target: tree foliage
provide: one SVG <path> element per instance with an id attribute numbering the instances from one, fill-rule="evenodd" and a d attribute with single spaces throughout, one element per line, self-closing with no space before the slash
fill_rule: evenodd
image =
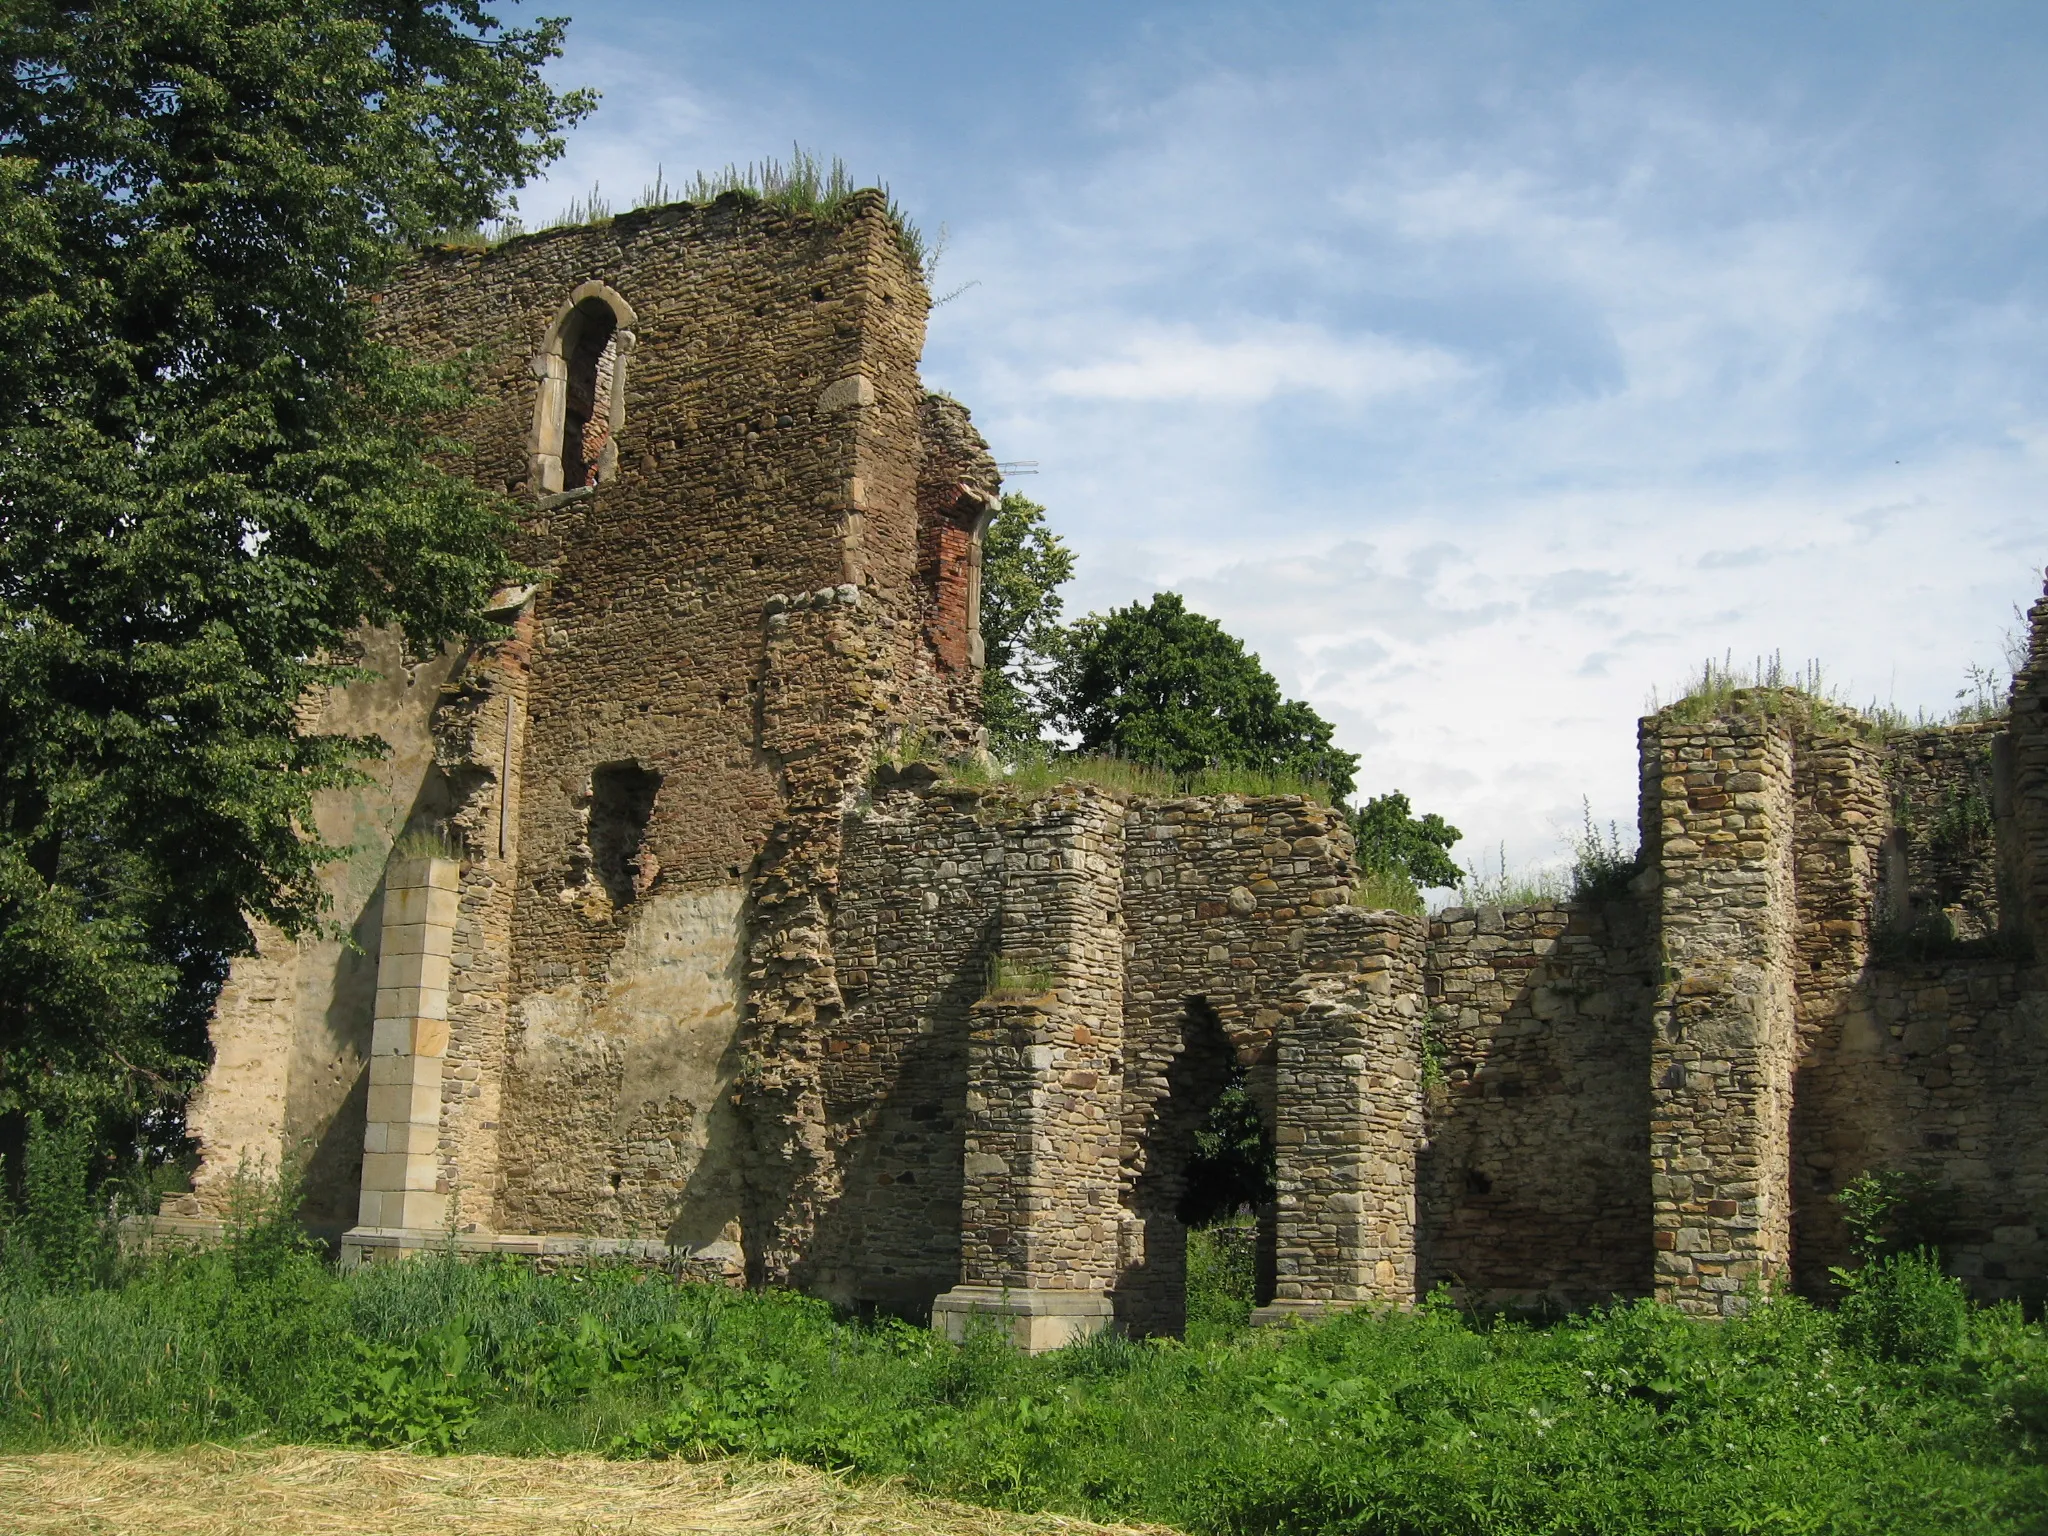
<path id="1" fill-rule="evenodd" d="M 561 146 L 558 135 L 591 101 L 551 90 L 539 69 L 560 51 L 561 22 L 505 31 L 473 0 L 19 0 L 9 7 L 10 67 L 0 81 L 0 1109 L 131 1111 L 190 1080 L 202 1052 L 204 1014 L 229 954 L 250 946 L 245 912 L 298 933 L 320 912 L 310 800 L 381 743 L 307 734 L 296 709 L 311 688 L 351 678 L 351 637 L 362 624 L 396 625 L 421 649 L 477 627 L 484 597 L 508 570 L 497 504 L 435 461 L 453 451 L 429 426 L 460 397 L 458 373 L 405 360 L 376 338 L 370 296 L 409 247 L 487 218 Z"/>
<path id="2" fill-rule="evenodd" d="M 1463 835 L 1436 813 L 1414 816 L 1408 797 L 1398 790 L 1371 798 L 1351 813 L 1359 865 L 1369 872 L 1402 876 L 1418 888 L 1455 886 L 1464 876 L 1447 852 Z"/>
<path id="3" fill-rule="evenodd" d="M 1081 750 L 1119 755 L 1184 774 L 1217 767 L 1275 770 L 1326 783 L 1340 801 L 1353 790 L 1358 758 L 1333 746 L 1333 726 L 1305 702 L 1286 699 L 1259 659 L 1211 619 L 1189 610 L 1177 593 L 1159 593 L 1149 602 L 1082 619 L 1071 630 L 1055 671 L 1056 723 L 1075 737 Z"/>
<path id="4" fill-rule="evenodd" d="M 1065 632 L 1060 622 L 1063 604 L 1058 589 L 1074 575 L 1074 555 L 1047 525 L 1043 506 L 1019 494 L 1006 494 L 984 537 L 980 617 L 987 666 L 982 679 L 983 722 L 996 744 L 1014 747 L 1039 740 L 1050 717 L 1048 686 Z"/>

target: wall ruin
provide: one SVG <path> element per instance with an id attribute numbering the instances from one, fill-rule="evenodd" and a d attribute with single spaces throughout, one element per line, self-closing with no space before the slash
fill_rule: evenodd
<path id="1" fill-rule="evenodd" d="M 1834 1194 L 1869 1168 L 1919 1168 L 1945 1192 L 1948 1260 L 1982 1295 L 2041 1295 L 2048 1154 L 2034 1128 L 2048 1037 L 2048 599 L 2006 720 L 1893 734 L 1783 689 L 1680 704 L 1641 724 L 1642 860 L 1630 888 L 1601 901 L 1442 911 L 1424 921 L 1352 906 L 1357 871 L 1344 816 L 1300 796 L 1139 797 L 1074 783 L 1030 795 L 971 763 L 979 741 L 978 551 L 1001 481 L 964 408 L 919 384 L 925 291 L 877 197 L 817 219 L 731 197 L 421 260 L 379 306 L 387 334 L 429 357 L 467 351 L 478 369 L 465 469 L 519 501 L 518 554 L 540 579 L 498 598 L 499 638 L 422 662 L 368 636 L 375 679 L 313 702 L 321 728 L 381 734 L 394 747 L 363 790 L 321 802 L 321 835 L 354 850 L 326 876 L 350 943 L 262 938 L 220 997 L 213 1073 L 190 1118 L 206 1155 L 197 1190 L 167 1211 L 204 1221 L 240 1166 L 304 1163 L 309 1223 L 359 1260 L 432 1243 L 547 1257 L 599 1250 L 734 1282 L 795 1284 L 859 1310 L 1006 1319 L 1021 1344 L 1046 1348 L 1106 1326 L 1168 1334 L 1183 1326 L 1187 1190 L 1195 1134 L 1227 1085 L 1241 1081 L 1277 1142 L 1279 1199 L 1260 1214 L 1265 1318 L 1412 1300 L 1439 1283 L 1473 1303 L 1563 1309 L 1641 1294 L 1720 1316 L 1766 1285 L 1821 1290 L 1847 1243 Z"/>

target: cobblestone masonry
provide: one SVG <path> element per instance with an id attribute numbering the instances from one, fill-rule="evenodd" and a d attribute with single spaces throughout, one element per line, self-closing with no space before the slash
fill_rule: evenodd
<path id="1" fill-rule="evenodd" d="M 190 1117 L 205 1152 L 197 1190 L 165 1206 L 180 1232 L 216 1219 L 236 1169 L 303 1161 L 309 1223 L 361 1258 L 419 1248 L 451 1220 L 466 1251 L 610 1255 L 715 1278 L 796 1284 L 862 1309 L 1004 1316 L 1029 1348 L 1116 1323 L 1139 1334 L 1182 1327 L 1189 1157 L 1216 1095 L 1240 1076 L 1281 1142 L 1282 1202 L 1261 1221 L 1278 1310 L 1404 1301 L 1439 1279 L 1479 1302 L 1557 1307 L 1643 1292 L 1722 1316 L 1755 1284 L 1818 1287 L 1845 1250 L 1833 1193 L 1867 1168 L 1922 1166 L 1944 1192 L 1951 1263 L 1986 1295 L 2040 1295 L 2048 1278 L 2048 1146 L 2037 1132 L 2048 1032 L 2040 947 L 2048 938 L 2048 599 L 2037 605 L 2009 720 L 1894 735 L 1793 694 L 1736 694 L 1718 719 L 1688 703 L 1642 723 L 1644 861 L 1627 897 L 1605 904 L 1441 913 L 1427 925 L 1350 906 L 1355 870 L 1343 817 L 1299 797 L 1137 799 L 1074 786 L 1033 797 L 878 760 L 971 752 L 979 739 L 978 544 L 1001 483 L 965 409 L 917 383 L 925 293 L 877 197 L 819 221 L 730 197 L 419 261 L 381 305 L 385 331 L 425 356 L 472 349 L 480 403 L 455 424 L 471 473 L 521 500 L 518 552 L 540 579 L 496 599 L 502 636 L 422 663 L 367 635 L 376 680 L 307 702 L 317 728 L 379 733 L 394 746 L 362 789 L 321 802 L 321 835 L 354 851 L 326 875 L 348 942 L 262 940 L 221 994 L 214 1070 Z M 380 969 L 412 967 L 416 1007 L 378 1034 Z M 389 853 L 409 831 L 453 850 L 426 873 Z M 432 899 L 447 927 L 413 946 L 398 907 Z M 446 944 L 445 1019 L 432 1015 L 428 967 Z M 1044 990 L 989 990 L 993 962 Z"/>

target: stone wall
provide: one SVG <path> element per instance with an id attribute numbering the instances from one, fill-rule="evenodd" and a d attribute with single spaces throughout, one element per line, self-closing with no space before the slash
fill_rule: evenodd
<path id="1" fill-rule="evenodd" d="M 241 966 L 221 1025 L 229 1062 L 193 1120 L 208 1146 L 206 1179 L 245 1154 L 274 1166 L 291 1140 L 313 1143 L 313 1204 L 336 1229 L 354 1219 L 383 852 L 407 825 L 457 838 L 462 857 L 437 1184 L 469 1229 L 572 1232 L 696 1242 L 733 1237 L 751 1167 L 774 1163 L 753 1203 L 767 1249 L 796 1196 L 806 1136 L 765 1138 L 731 1101 L 748 1058 L 766 1084 L 810 1052 L 780 1035 L 820 1023 L 795 960 L 830 905 L 842 808 L 878 735 L 925 727 L 961 737 L 977 684 L 967 664 L 941 690 L 910 685 L 937 668 L 922 513 L 926 480 L 966 476 L 992 493 L 994 468 L 964 419 L 928 465 L 926 396 L 916 376 L 926 295 L 878 196 L 819 220 L 728 197 L 702 209 L 679 204 L 478 251 L 433 251 L 409 268 L 378 306 L 382 333 L 422 357 L 470 354 L 478 403 L 447 430 L 467 444 L 464 470 L 524 499 L 516 552 L 542 575 L 536 592 L 509 595 L 510 638 L 419 670 L 373 649 L 386 681 L 338 691 L 316 706 L 328 728 L 375 731 L 397 746 L 372 793 L 321 806 L 323 834 L 365 852 L 338 871 L 338 910 L 359 943 Z M 601 431 L 598 452 L 555 441 L 581 409 Z M 607 786 L 630 780 L 652 798 L 622 823 Z M 564 376 L 581 366 L 593 325 L 608 337 L 594 383 Z M 268 1063 L 263 1085 L 233 1066 L 244 1034 Z"/>
<path id="2" fill-rule="evenodd" d="M 1852 1263 L 1846 1228 L 1832 1197 L 1847 1181 L 1874 1167 L 1924 1174 L 1938 1191 L 1941 1241 L 1951 1266 L 1982 1297 L 2048 1298 L 2048 1149 L 2040 1133 L 2041 1088 L 2048 1080 L 2048 1002 L 2038 970 L 2011 960 L 1979 959 L 1942 962 L 1908 962 L 1874 968 L 1860 980 L 1836 1027 L 1806 1061 L 1798 1081 L 1799 1215 L 1796 1286 L 1806 1294 L 1828 1294 L 1828 1266 Z"/>
<path id="3" fill-rule="evenodd" d="M 1406 1306 L 1417 1297 L 1417 1158 L 1423 1131 L 1421 1032 L 1424 1009 L 1422 924 L 1394 913 L 1373 913 L 1353 927 L 1354 969 L 1306 978 L 1281 1020 L 1275 1045 L 1276 1123 L 1275 1281 L 1273 1299 L 1254 1316 L 1268 1322 L 1367 1304 Z"/>
<path id="4" fill-rule="evenodd" d="M 1248 1071 L 1247 1088 L 1273 1124 L 1275 1034 L 1305 971 L 1351 971 L 1357 961 L 1328 926 L 1333 914 L 1346 911 L 1353 871 L 1350 836 L 1341 816 L 1302 798 L 1220 796 L 1137 804 L 1125 835 L 1126 1043 L 1123 1157 L 1127 1179 L 1124 1275 L 1116 1293 L 1120 1322 L 1137 1333 L 1178 1333 L 1185 1306 L 1185 1231 L 1177 1216 L 1194 1137 L 1236 1065 Z"/>
<path id="5" fill-rule="evenodd" d="M 1648 1293 L 1651 1287 L 1649 1162 L 1650 1004 L 1656 970 L 1648 914 L 1635 898 L 1602 903 L 1441 911 L 1430 920 L 1425 1038 L 1430 1071 L 1427 1142 L 1419 1175 L 1423 1290 L 1442 1283 L 1471 1304 L 1563 1309 Z"/>
<path id="6" fill-rule="evenodd" d="M 915 1315 L 959 1280 L 962 1166 L 970 1009 L 987 991 L 989 964 L 999 942 L 1007 840 L 992 818 L 981 815 L 981 790 L 935 786 L 936 772 L 917 764 L 904 777 L 887 768 L 870 803 L 849 818 L 832 941 L 846 1003 L 841 1032 L 828 1040 L 822 1076 L 831 1121 L 845 1127 L 841 1204 L 821 1227 L 811 1274 L 820 1291 L 850 1305 Z"/>
<path id="7" fill-rule="evenodd" d="M 1647 1291 L 1704 1316 L 1735 1312 L 1755 1286 L 1818 1285 L 1847 1251 L 1835 1193 L 1868 1168 L 1918 1166 L 1945 1191 L 1954 1264 L 1987 1294 L 2032 1294 L 2048 1282 L 2048 1168 L 2036 1115 L 2048 1043 L 2048 703 L 2048 599 L 2037 605 L 2010 720 L 1894 735 L 1788 689 L 1688 701 L 1641 724 L 1643 866 L 1626 899 L 1407 919 L 1350 906 L 1356 871 L 1343 815 L 1295 796 L 1141 798 L 1080 784 L 1033 793 L 877 763 L 971 754 L 980 738 L 979 547 L 1001 483 L 967 412 L 917 379 L 926 294 L 878 195 L 819 220 L 731 197 L 419 260 L 379 303 L 382 332 L 422 357 L 470 356 L 477 404 L 446 429 L 469 446 L 464 470 L 518 499 L 517 553 L 537 580 L 493 600 L 503 632 L 424 663 L 366 635 L 374 680 L 307 701 L 308 722 L 392 743 L 362 789 L 321 799 L 319 832 L 352 852 L 325 876 L 346 941 L 260 939 L 220 997 L 214 1070 L 190 1117 L 206 1155 L 189 1219 L 217 1212 L 237 1167 L 306 1166 L 310 1224 L 366 1253 L 406 1251 L 450 1221 L 473 1250 L 551 1253 L 567 1240 L 891 1311 L 1002 1312 L 1032 1348 L 1116 1321 L 1139 1335 L 1181 1329 L 1185 1278 L 1184 1206 L 1196 1133 L 1226 1086 L 1241 1081 L 1281 1143 L 1281 1200 L 1261 1220 L 1278 1310 L 1406 1301 L 1440 1279 L 1478 1303 L 1568 1307 Z M 399 918 L 431 888 L 432 943 Z"/>
<path id="8" fill-rule="evenodd" d="M 304 1216 L 311 1231 L 331 1242 L 356 1221 L 386 865 L 394 843 L 410 827 L 434 825 L 447 811 L 447 787 L 436 766 L 431 714 L 461 655 L 409 659 L 394 632 L 365 635 L 362 662 L 379 675 L 313 701 L 306 724 L 317 733 L 378 736 L 390 747 L 385 757 L 362 764 L 364 783 L 315 797 L 315 826 L 323 842 L 349 850 L 320 871 L 331 930 L 293 943 L 272 931 L 259 929 L 257 954 L 236 960 L 212 1021 L 214 1066 L 188 1114 L 188 1127 L 205 1152 L 192 1209 L 220 1215 L 232 1180 L 242 1166 L 274 1176 L 287 1157 L 297 1163 L 305 1188 Z"/>
<path id="9" fill-rule="evenodd" d="M 1916 731 L 1889 742 L 1884 758 L 1892 830 L 1880 869 L 1879 922 L 1899 939 L 1928 934 L 1931 924 L 1941 924 L 1956 940 L 1979 940 L 1998 933 L 2002 925 L 1994 807 L 1996 746 L 2005 734 L 2005 722 L 1981 722 Z"/>

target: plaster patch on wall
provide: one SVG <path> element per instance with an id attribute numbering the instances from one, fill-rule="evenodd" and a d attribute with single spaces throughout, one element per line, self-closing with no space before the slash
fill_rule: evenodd
<path id="1" fill-rule="evenodd" d="M 507 1184 L 503 1205 L 506 1230 L 560 1231 L 596 1226 L 602 1236 L 659 1237 L 695 1245 L 716 1238 L 732 1217 L 736 1149 L 727 1100 L 739 1021 L 744 891 L 736 887 L 655 892 L 632 909 L 628 933 L 594 989 L 568 983 L 523 999 L 516 1012 L 518 1043 L 505 1135 Z"/>

